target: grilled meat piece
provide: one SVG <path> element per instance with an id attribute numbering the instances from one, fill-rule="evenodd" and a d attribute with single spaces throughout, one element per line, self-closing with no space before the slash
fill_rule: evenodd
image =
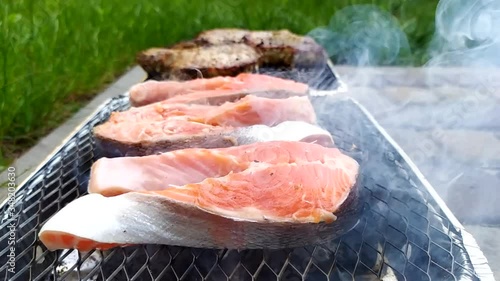
<path id="1" fill-rule="evenodd" d="M 260 30 L 256 31 L 252 31 L 244 29 L 228 28 L 221 28 L 201 32 L 195 39 L 190 42 L 177 45 L 177 47 L 181 47 L 197 45 L 208 45 L 239 44 L 244 43 L 254 48 L 260 53 L 261 57 L 259 62 L 261 66 L 287 67 L 285 68 L 295 67 L 296 65 L 307 66 L 313 65 L 323 61 L 326 57 L 323 48 L 310 37 L 297 35 L 285 29 L 281 30 L 264 31 Z"/>
<path id="2" fill-rule="evenodd" d="M 300 36 L 287 30 L 279 30 L 275 31 L 252 31 L 245 35 L 243 42 L 259 51 L 261 55 L 259 63 L 262 66 L 271 66 L 292 68 L 296 66 L 309 66 L 317 64 L 324 61 L 326 58 L 323 48 L 311 38 L 306 36 Z"/>
<path id="3" fill-rule="evenodd" d="M 167 79 L 186 80 L 197 78 L 201 76 L 205 78 L 217 76 L 234 76 L 243 72 L 251 72 L 257 70 L 259 66 L 268 66 L 281 68 L 310 67 L 323 63 L 327 57 L 326 51 L 310 37 L 297 35 L 287 30 L 261 31 L 255 31 L 233 28 L 222 28 L 204 31 L 191 40 L 181 42 L 165 48 L 153 48 L 140 53 L 136 59 L 151 78 L 159 80 Z"/>
<path id="4" fill-rule="evenodd" d="M 230 45 L 196 46 L 180 48 L 152 48 L 144 51 L 138 54 L 137 61 L 146 72 L 152 77 L 163 79 L 182 80 L 189 80 L 197 78 L 209 78 L 219 76 L 235 76 L 240 73 L 245 72 L 252 72 L 256 70 L 258 66 L 259 55 L 255 49 L 245 44 L 234 44 Z"/>
<path id="5" fill-rule="evenodd" d="M 233 28 L 222 28 L 218 29 L 215 29 L 204 31 L 198 34 L 194 39 L 182 41 L 173 45 L 167 47 L 170 49 L 185 49 L 194 48 L 202 46 L 215 46 L 220 45 L 243 44 L 244 42 L 244 37 L 251 32 L 249 30 Z"/>
<path id="6" fill-rule="evenodd" d="M 197 35 L 194 41 L 199 44 L 211 45 L 234 44 L 244 43 L 244 37 L 248 35 L 251 31 L 243 29 L 231 28 L 222 28 L 218 29 L 215 29 L 204 31 Z"/>

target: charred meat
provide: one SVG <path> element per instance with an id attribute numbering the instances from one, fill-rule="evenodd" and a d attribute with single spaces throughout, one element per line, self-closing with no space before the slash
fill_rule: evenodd
<path id="1" fill-rule="evenodd" d="M 258 65 L 259 55 L 255 49 L 245 44 L 235 44 L 231 45 L 200 46 L 185 48 L 151 48 L 140 53 L 137 57 L 137 61 L 146 72 L 153 78 L 163 80 L 169 79 L 174 80 L 189 80 L 199 78 L 209 78 L 219 76 L 235 76 L 240 73 L 245 72 L 252 72 L 256 70 Z"/>
<path id="2" fill-rule="evenodd" d="M 137 57 L 138 62 L 151 78 L 158 80 L 170 79 L 181 80 L 187 80 L 201 77 L 206 78 L 217 76 L 234 76 L 243 72 L 253 72 L 261 66 L 267 66 L 281 68 L 306 67 L 314 66 L 324 62 L 327 56 L 323 48 L 312 38 L 295 34 L 288 30 L 254 31 L 232 28 L 222 28 L 201 32 L 194 39 L 178 43 L 167 48 L 154 48 L 141 52 Z"/>

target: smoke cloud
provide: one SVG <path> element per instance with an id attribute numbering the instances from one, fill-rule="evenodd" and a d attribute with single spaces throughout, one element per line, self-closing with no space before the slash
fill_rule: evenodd
<path id="1" fill-rule="evenodd" d="M 406 35 L 401 29 L 396 19 L 390 14 L 373 5 L 358 5 L 345 8 L 336 13 L 332 18 L 328 26 L 315 29 L 308 34 L 321 43 L 325 48 L 328 54 L 339 64 L 362 66 L 387 65 L 391 65 L 395 63 L 401 63 L 401 60 L 409 59 L 410 49 Z"/>
<path id="2" fill-rule="evenodd" d="M 500 30 L 498 27 L 500 23 L 500 1 L 492 0 L 478 0 L 474 1 L 462 0 L 441 0 L 437 6 L 436 17 L 436 29 L 434 39 L 431 45 L 429 52 L 431 59 L 426 66 L 430 67 L 441 66 L 461 66 L 478 68 L 483 67 L 500 66 L 500 58 L 499 54 L 500 46 Z"/>
<path id="3" fill-rule="evenodd" d="M 329 25 L 312 30 L 309 34 L 324 46 L 330 56 L 338 62 L 336 68 L 349 89 L 348 94 L 366 107 L 405 150 L 444 199 L 452 210 L 463 222 L 486 223 L 500 223 L 498 201 L 500 193 L 497 189 L 500 184 L 500 123 L 496 121 L 500 118 L 499 90 L 500 86 L 500 28 L 500 0 L 441 0 L 437 6 L 435 17 L 435 31 L 427 51 L 429 59 L 421 68 L 413 67 L 412 53 L 406 36 L 397 20 L 390 14 L 372 5 L 357 5 L 340 10 L 333 16 Z M 373 68 L 392 64 L 411 66 L 405 69 Z"/>

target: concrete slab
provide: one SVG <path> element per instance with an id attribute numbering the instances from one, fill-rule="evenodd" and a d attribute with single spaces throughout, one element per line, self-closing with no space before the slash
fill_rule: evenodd
<path id="1" fill-rule="evenodd" d="M 479 69 L 447 67 L 446 68 L 436 67 L 431 68 L 417 67 L 365 67 L 335 66 L 336 71 L 349 87 L 359 87 L 357 86 L 376 88 L 382 88 L 402 86 L 419 88 L 440 87 L 447 86 L 470 89 L 476 89 L 482 85 L 487 85 L 491 88 L 500 88 L 500 69 L 496 68 L 483 68 Z"/>
<path id="2" fill-rule="evenodd" d="M 440 96 L 431 91 L 427 88 L 414 87 L 404 86 L 398 87 L 390 87 L 383 89 L 383 95 L 393 102 L 399 105 L 414 104 L 424 105 L 437 103 L 440 99 Z"/>
<path id="3" fill-rule="evenodd" d="M 466 231 L 473 235 L 476 241 L 480 246 L 482 251 L 486 257 L 496 280 L 500 280 L 500 245 L 499 241 L 500 233 L 500 228 L 496 227 L 476 225 L 464 225 Z"/>
<path id="4" fill-rule="evenodd" d="M 488 224 L 500 226 L 500 192 L 497 191 L 500 184 L 500 173 L 491 173 L 482 169 L 472 168 L 463 172 L 456 181 L 449 186 L 445 199 L 449 208 L 463 223 L 472 224 Z M 500 244 L 500 237 L 498 237 L 498 244 Z"/>
<path id="5" fill-rule="evenodd" d="M 500 103 L 495 101 L 486 99 L 473 104 L 474 105 L 468 105 L 466 100 L 455 100 L 430 104 L 418 104 L 412 101 L 409 101 L 403 105 L 399 106 L 392 106 L 394 109 L 390 115 L 382 115 L 378 121 L 386 127 L 413 128 L 420 130 L 449 129 L 464 129 L 462 128 L 500 131 L 500 123 L 497 121 L 500 116 Z M 374 107 L 375 112 L 380 110 Z"/>
<path id="6" fill-rule="evenodd" d="M 500 168 L 500 140 L 496 131 L 471 130 L 464 129 L 448 130 L 437 129 L 432 131 L 426 130 L 417 130 L 410 128 L 396 128 L 390 127 L 386 129 L 398 142 L 418 164 L 423 165 L 431 158 L 452 157 L 454 161 L 458 161 L 466 164 L 484 167 L 488 167 L 491 169 Z"/>
<path id="7" fill-rule="evenodd" d="M 372 87 L 359 86 L 351 87 L 350 86 L 346 95 L 356 100 L 362 104 L 377 120 L 381 120 L 386 116 L 392 116 L 402 109 L 401 108 L 405 105 L 401 103 L 396 103 L 389 98 L 385 93 L 385 89 L 374 88 Z"/>
<path id="8" fill-rule="evenodd" d="M 496 202 L 500 199 L 500 193 L 496 190 L 500 183 L 500 141 L 493 132 L 468 130 L 442 130 L 438 133 L 427 131 L 418 131 L 411 129 L 387 128 L 388 132 L 405 151 L 414 162 L 455 214 L 459 220 L 471 222 L 495 221 L 500 224 L 500 208 Z M 466 205 L 475 206 L 474 208 L 462 208 Z"/>

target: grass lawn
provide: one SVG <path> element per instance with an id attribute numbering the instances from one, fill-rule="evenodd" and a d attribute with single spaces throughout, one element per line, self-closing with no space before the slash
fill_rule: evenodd
<path id="1" fill-rule="evenodd" d="M 52 0 L 2 0 L 0 11 L 0 171 L 8 165 L 12 160 L 69 117 L 97 93 L 134 63 L 135 54 L 142 49 L 170 44 L 193 36 L 202 30 L 219 27 L 238 27 L 254 29 L 275 29 L 286 28 L 297 33 L 306 34 L 318 27 L 332 25 L 329 29 L 338 32 L 325 41 L 334 61 L 341 63 L 353 63 L 353 58 L 347 54 L 358 40 L 362 41 L 371 38 L 370 45 L 378 51 L 383 49 L 381 45 L 401 39 L 401 34 L 406 35 L 408 45 L 401 54 L 404 59 L 394 59 L 394 54 L 376 54 L 375 64 L 421 64 L 425 59 L 424 50 L 432 35 L 434 27 L 434 12 L 438 1 L 350 0 L 313 1 L 273 0 L 236 1 L 172 0 L 163 1 L 157 0 L 98 0 L 76 1 Z M 371 8 L 344 10 L 332 20 L 332 16 L 338 11 L 355 4 L 374 4 L 397 20 L 392 23 L 390 17 L 382 17 Z M 372 22 L 369 29 L 361 23 L 367 20 Z M 338 45 L 340 41 L 346 42 L 350 38 L 350 44 Z M 381 34 L 381 30 L 393 30 L 393 32 Z M 398 29 L 386 29 L 388 25 Z"/>

